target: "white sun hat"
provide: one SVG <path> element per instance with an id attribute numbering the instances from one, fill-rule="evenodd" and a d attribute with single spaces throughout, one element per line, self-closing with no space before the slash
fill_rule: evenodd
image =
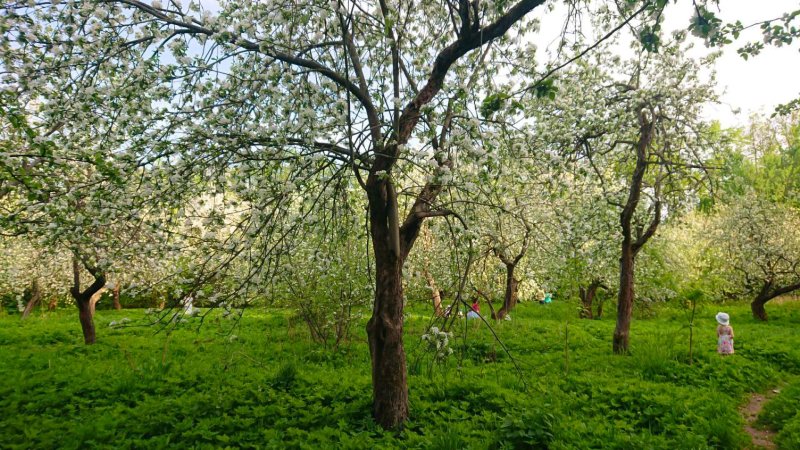
<path id="1" fill-rule="evenodd" d="M 723 312 L 718 312 L 715 317 L 718 323 L 722 325 L 728 325 L 729 323 L 729 316 L 728 314 Z"/>

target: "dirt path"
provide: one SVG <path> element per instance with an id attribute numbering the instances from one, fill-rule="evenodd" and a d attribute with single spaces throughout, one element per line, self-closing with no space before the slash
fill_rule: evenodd
<path id="1" fill-rule="evenodd" d="M 759 393 L 755 393 L 750 396 L 747 404 L 740 408 L 740 413 L 745 421 L 744 431 L 751 436 L 752 444 L 752 449 L 765 449 L 772 450 L 776 449 L 773 439 L 776 433 L 770 430 L 755 428 L 755 424 L 759 414 L 765 403 L 780 392 L 780 389 L 772 389 L 763 394 Z"/>

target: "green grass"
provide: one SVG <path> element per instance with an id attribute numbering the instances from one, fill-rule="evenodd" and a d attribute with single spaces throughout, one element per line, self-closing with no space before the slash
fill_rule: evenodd
<path id="1" fill-rule="evenodd" d="M 792 449 L 800 448 L 800 381 L 795 379 L 786 387 L 780 390 L 779 394 L 769 402 L 767 403 L 759 416 L 759 422 L 763 425 L 779 431 L 776 440 L 781 448 Z"/>
<path id="2" fill-rule="evenodd" d="M 736 408 L 750 392 L 761 391 L 800 374 L 800 304 L 770 305 L 771 323 L 753 322 L 746 306 L 725 306 L 736 332 L 736 356 L 721 358 L 716 353 L 714 306 L 700 307 L 695 328 L 694 362 L 689 366 L 687 314 L 680 310 L 662 309 L 655 318 L 633 321 L 630 357 L 610 354 L 614 320 L 578 320 L 573 305 L 556 303 L 548 306 L 522 304 L 512 314 L 513 319 L 496 325 L 497 332 L 519 366 L 520 372 L 484 327 L 457 325 L 451 344 L 455 351 L 444 363 L 435 363 L 420 339 L 430 322 L 428 305 L 411 305 L 406 325 L 411 418 L 402 432 L 380 430 L 370 419 L 371 394 L 369 356 L 362 325 L 358 326 L 353 340 L 333 352 L 311 342 L 301 325 L 290 326 L 288 310 L 249 310 L 235 329 L 232 322 L 211 317 L 199 331 L 191 321 L 169 335 L 146 326 L 108 328 L 108 322 L 129 316 L 135 324 L 145 323 L 142 310 L 97 311 L 98 344 L 84 347 L 75 310 L 35 315 L 22 323 L 17 316 L 0 316 L 0 448 L 436 448 L 663 449 L 744 448 L 749 442 Z M 798 448 L 800 388 L 792 384 L 766 407 L 761 421 L 777 429 L 781 448 Z M 565 332 L 569 331 L 568 363 L 565 357 Z"/>

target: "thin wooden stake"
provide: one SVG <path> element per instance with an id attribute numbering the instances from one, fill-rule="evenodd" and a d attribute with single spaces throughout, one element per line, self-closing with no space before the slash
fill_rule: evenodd
<path id="1" fill-rule="evenodd" d="M 565 322 L 565 342 L 564 346 L 565 364 L 565 375 L 568 376 L 569 374 L 569 331 L 568 326 L 569 322 L 567 319 Z"/>

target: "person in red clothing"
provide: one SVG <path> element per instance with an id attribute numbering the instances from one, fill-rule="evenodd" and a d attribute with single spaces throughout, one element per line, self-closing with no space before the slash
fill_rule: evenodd
<path id="1" fill-rule="evenodd" d="M 471 309 L 467 314 L 467 319 L 475 319 L 479 318 L 480 308 L 478 299 L 477 298 L 472 301 Z"/>

